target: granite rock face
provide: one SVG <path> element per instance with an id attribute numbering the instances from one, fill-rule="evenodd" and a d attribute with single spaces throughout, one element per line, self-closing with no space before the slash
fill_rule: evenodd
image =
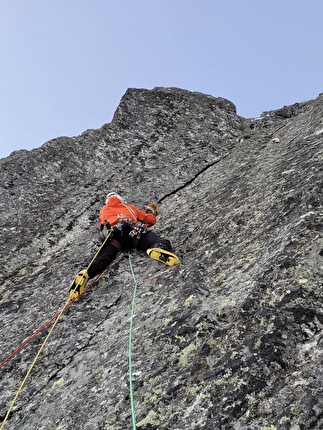
<path id="1" fill-rule="evenodd" d="M 134 414 L 137 429 L 157 430 L 248 429 L 252 430 L 319 429 L 323 427 L 322 325 L 323 207 L 322 193 L 323 147 L 323 97 L 264 113 L 257 119 L 246 119 L 238 116 L 234 105 L 227 100 L 174 88 L 156 88 L 152 90 L 129 89 L 123 97 L 111 123 L 73 138 L 59 137 L 32 151 L 18 151 L 1 160 L 1 214 L 0 361 L 4 360 L 59 311 L 66 301 L 68 288 L 78 270 L 86 266 L 97 249 L 97 215 L 108 191 L 119 191 L 140 208 L 153 198 L 160 201 L 162 210 L 153 229 L 171 240 L 181 260 L 181 266 L 165 267 L 138 251 L 120 257 L 98 282 L 78 301 L 64 312 L 47 342 L 12 410 L 5 429 L 130 430 Z M 0 415 L 2 420 L 49 330 L 50 325 L 0 367 Z M 135 281 L 137 286 L 132 336 L 132 376 L 134 407 L 132 412 L 129 390 L 129 322 Z"/>

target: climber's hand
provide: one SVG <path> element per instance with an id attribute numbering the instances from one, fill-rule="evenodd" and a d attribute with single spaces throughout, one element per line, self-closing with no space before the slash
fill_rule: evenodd
<path id="1" fill-rule="evenodd" d="M 160 210 L 159 204 L 156 202 L 149 202 L 147 206 L 146 207 L 146 213 L 153 213 L 156 217 L 159 214 Z"/>

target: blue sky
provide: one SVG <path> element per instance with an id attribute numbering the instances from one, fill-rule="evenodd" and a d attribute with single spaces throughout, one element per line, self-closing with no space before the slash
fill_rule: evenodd
<path id="1" fill-rule="evenodd" d="M 75 0 L 2 0 L 0 7 L 0 158 L 9 155 L 13 150 L 39 147 L 48 140 L 61 136 L 77 136 L 87 129 L 96 128 L 110 122 L 123 94 L 129 87 L 151 89 L 157 86 L 176 87 L 227 98 L 235 104 L 239 115 L 246 117 L 257 117 L 261 112 L 317 97 L 323 90 L 323 28 L 322 24 L 323 0 Z"/>

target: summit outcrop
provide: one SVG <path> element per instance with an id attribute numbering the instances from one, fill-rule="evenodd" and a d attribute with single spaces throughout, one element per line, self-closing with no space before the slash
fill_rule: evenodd
<path id="1" fill-rule="evenodd" d="M 1 161 L 1 214 L 0 361 L 5 359 L 64 305 L 70 285 L 77 272 L 87 264 L 97 249 L 97 215 L 108 191 L 117 191 L 142 209 L 150 199 L 160 201 L 161 211 L 154 229 L 172 242 L 182 262 L 177 266 L 167 268 L 138 251 L 120 257 L 84 296 L 65 311 L 47 343 L 13 408 L 5 429 L 120 430 L 131 429 L 132 415 L 129 397 L 128 341 L 133 282 L 129 262 L 130 257 L 137 282 L 132 352 L 133 388 L 137 429 L 155 430 L 292 429 L 320 429 L 323 425 L 322 353 L 323 243 L 322 171 L 323 149 L 323 96 L 262 114 L 252 119 L 239 116 L 233 103 L 226 99 L 175 88 L 156 88 L 152 90 L 127 89 L 111 122 L 96 130 L 87 130 L 77 137 L 59 137 L 32 151 L 17 151 Z M 49 329 L 47 327 L 0 368 L 0 415 L 3 419 L 15 394 Z"/>

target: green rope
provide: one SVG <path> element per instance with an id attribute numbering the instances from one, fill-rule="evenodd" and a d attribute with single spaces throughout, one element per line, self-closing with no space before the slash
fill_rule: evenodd
<path id="1" fill-rule="evenodd" d="M 133 321 L 135 305 L 136 292 L 137 288 L 137 283 L 134 272 L 131 260 L 131 255 L 130 250 L 128 254 L 129 258 L 129 263 L 134 283 L 134 288 L 132 302 L 129 333 L 129 347 L 128 345 L 129 356 L 128 360 L 129 364 L 129 380 L 130 398 L 132 418 L 132 421 L 133 429 L 136 430 L 136 421 L 134 403 L 133 395 L 132 374 L 132 341 L 133 325 Z"/>

